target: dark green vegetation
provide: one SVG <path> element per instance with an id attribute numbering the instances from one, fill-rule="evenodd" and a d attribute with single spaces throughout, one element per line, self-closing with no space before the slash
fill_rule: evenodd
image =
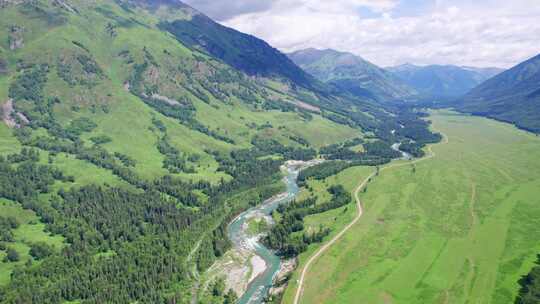
<path id="1" fill-rule="evenodd" d="M 521 128 L 536 133 L 540 133 L 540 54 L 486 81 L 469 92 L 456 107 L 460 111 L 471 113 L 477 115 L 485 116 L 506 122 L 512 123 Z"/>
<path id="2" fill-rule="evenodd" d="M 212 187 L 208 183 L 188 184 L 167 176 L 150 184 L 136 180 L 135 185 L 146 189 L 143 194 L 118 188 L 90 186 L 52 193 L 51 186 L 57 181 L 70 183 L 71 179 L 52 167 L 38 164 L 34 153 L 25 149 L 23 154 L 0 158 L 0 196 L 15 201 L 37 213 L 52 233 L 64 236 L 69 245 L 57 256 L 48 244 L 38 243 L 31 246 L 30 255 L 36 260 L 47 258 L 39 267 L 30 265 L 13 273 L 11 285 L 2 291 L 2 298 L 8 302 L 57 302 L 84 299 L 89 303 L 99 303 L 112 301 L 127 302 L 134 300 L 149 302 L 161 301 L 171 286 L 164 282 L 181 282 L 188 279 L 187 269 L 183 262 L 196 232 L 208 227 L 210 218 L 222 218 L 224 197 L 245 187 L 257 187 L 275 175 L 281 162 L 274 160 L 257 160 L 251 151 L 245 151 L 242 157 L 223 158 L 226 168 L 235 179 L 231 182 L 224 182 Z M 229 245 L 221 241 L 224 237 L 224 229 L 221 225 L 212 232 L 206 246 L 201 246 L 196 262 L 202 270 L 209 267 L 216 255 L 222 255 Z M 8 242 L 14 241 L 10 230 L 18 227 L 17 219 L 1 217 L 2 241 Z M 6 245 L 6 263 L 19 261 L 19 252 Z M 192 191 L 196 189 L 203 191 L 214 204 L 210 205 L 200 203 Z M 36 291 L 31 288 L 46 283 L 49 288 Z M 184 205 L 197 206 L 202 210 L 198 212 Z M 43 194 L 49 194 L 47 200 L 39 199 Z M 261 192 L 262 198 L 274 194 Z M 169 198 L 165 199 L 162 194 L 169 194 Z M 240 172 L 231 172 L 241 167 Z M 116 280 L 119 276 L 126 280 Z M 109 287 L 105 291 L 103 284 Z"/>
<path id="3" fill-rule="evenodd" d="M 8 242 L 13 241 L 14 237 L 13 236 L 12 229 L 14 229 L 18 228 L 19 224 L 16 218 L 12 217 L 2 217 L 4 216 L 0 217 L 0 226 L 1 230 L 0 241 L 3 242 Z"/>
<path id="4" fill-rule="evenodd" d="M 433 99 L 433 98 L 445 100 L 455 97 L 460 97 L 479 84 L 503 71 L 497 68 L 481 68 L 463 67 L 447 65 L 444 66 L 440 65 L 418 66 L 408 64 L 387 69 L 408 85 L 416 90 L 422 99 Z"/>
<path id="5" fill-rule="evenodd" d="M 0 12 L 0 105 L 7 110 L 0 125 L 0 260 L 0 303 L 164 303 L 190 303 L 194 292 L 201 303 L 226 303 L 235 298 L 217 281 L 205 290 L 196 290 L 198 276 L 230 247 L 225 235 L 227 223 L 239 212 L 281 191 L 279 166 L 287 159 L 312 159 L 334 145 L 352 152 L 351 159 L 367 157 L 370 164 L 387 162 L 398 154 L 389 148 L 392 143 L 412 140 L 422 143 L 434 138 L 421 114 L 406 106 L 381 108 L 373 102 L 341 94 L 306 75 L 285 56 L 261 41 L 215 24 L 190 8 L 176 1 L 120 1 L 42 1 L 5 2 Z M 224 50 L 223 56 L 184 41 L 180 33 L 186 29 L 190 34 L 205 33 L 208 40 Z M 333 200 L 326 204 L 310 206 L 309 213 L 343 203 L 339 189 L 332 188 Z M 319 241 L 327 231 L 306 234 L 306 241 Z M 223 34 L 240 44 L 241 49 L 218 39 Z M 399 130 L 401 125 L 420 126 L 411 134 Z M 354 152 L 352 146 L 364 144 L 366 153 Z M 357 138 L 364 134 L 370 138 L 365 140 Z M 261 71 L 249 70 L 260 65 Z M 252 53 L 247 44 L 258 50 Z"/>
<path id="6" fill-rule="evenodd" d="M 355 139 L 339 144 L 335 144 L 324 147 L 320 149 L 320 154 L 328 159 L 335 160 L 347 160 L 352 162 L 351 165 L 379 165 L 387 163 L 396 158 L 400 157 L 401 153 L 392 148 L 392 143 L 400 143 L 404 151 L 409 153 L 416 157 L 420 157 L 424 155 L 423 147 L 428 144 L 438 142 L 442 139 L 440 134 L 433 133 L 428 129 L 430 124 L 428 121 L 416 119 L 417 116 L 424 116 L 420 113 L 402 113 L 400 119 L 394 124 L 388 124 L 382 129 L 375 130 L 375 133 L 379 139 L 366 141 L 361 139 Z M 355 151 L 351 148 L 359 144 L 362 144 L 364 151 L 360 152 Z"/>
<path id="7" fill-rule="evenodd" d="M 297 51 L 288 55 L 292 60 L 306 71 L 320 80 L 335 86 L 339 89 L 356 96 L 381 101 L 388 101 L 404 99 L 415 95 L 415 90 L 408 86 L 401 80 L 391 73 L 359 57 L 349 53 L 340 52 L 329 49 L 325 50 L 309 49 Z"/>
<path id="8" fill-rule="evenodd" d="M 517 304 L 531 304 L 540 303 L 540 254 L 538 260 L 536 264 L 527 275 L 522 278 L 519 282 L 521 288 L 515 302 Z"/>
<path id="9" fill-rule="evenodd" d="M 305 186 L 308 179 L 322 180 L 330 176 L 333 176 L 346 169 L 353 166 L 351 162 L 341 161 L 328 161 L 321 164 L 310 167 L 300 172 L 298 178 L 298 184 L 301 186 Z"/>
<path id="10" fill-rule="evenodd" d="M 337 209 L 350 203 L 352 199 L 351 195 L 340 185 L 336 186 L 332 186 L 326 190 L 331 194 L 331 199 L 327 202 L 321 203 L 317 203 L 318 199 L 316 197 L 312 197 L 299 201 L 295 201 L 287 205 L 282 205 L 276 210 L 280 216 L 280 220 L 269 232 L 263 241 L 270 248 L 275 249 L 279 255 L 289 258 L 294 257 L 307 250 L 309 244 L 322 241 L 330 232 L 330 228 L 325 228 L 321 225 L 317 231 L 304 231 L 304 225 L 303 221 L 306 216 L 318 214 Z"/>
<path id="11" fill-rule="evenodd" d="M 7 73 L 7 62 L 2 58 L 0 58 L 0 74 L 4 74 Z"/>

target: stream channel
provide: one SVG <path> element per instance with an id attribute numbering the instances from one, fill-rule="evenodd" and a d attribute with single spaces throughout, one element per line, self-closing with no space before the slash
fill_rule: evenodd
<path id="1" fill-rule="evenodd" d="M 259 304 L 263 302 L 269 291 L 272 286 L 274 276 L 277 274 L 280 268 L 281 260 L 273 251 L 265 247 L 260 241 L 260 237 L 255 237 L 248 234 L 248 221 L 254 218 L 259 218 L 271 221 L 271 213 L 278 208 L 279 205 L 291 202 L 296 197 L 299 192 L 299 188 L 296 182 L 298 175 L 301 170 L 321 162 L 319 159 L 313 161 L 305 162 L 289 161 L 285 163 L 284 168 L 285 173 L 284 181 L 286 185 L 286 192 L 280 194 L 242 213 L 231 222 L 228 227 L 228 235 L 233 244 L 237 248 L 241 248 L 249 250 L 262 259 L 266 265 L 265 271 L 251 281 L 246 291 L 239 299 L 238 304 Z"/>
<path id="2" fill-rule="evenodd" d="M 291 202 L 296 197 L 299 192 L 299 188 L 297 184 L 298 175 L 301 170 L 314 165 L 321 163 L 321 160 L 313 160 L 308 162 L 298 161 L 287 161 L 284 166 L 285 176 L 283 179 L 286 185 L 286 191 L 242 213 L 231 222 L 228 227 L 228 235 L 235 248 L 246 250 L 261 258 L 265 264 L 264 271 L 253 279 L 249 284 L 247 289 L 237 302 L 239 304 L 259 304 L 264 303 L 264 300 L 273 284 L 273 279 L 280 270 L 281 260 L 274 251 L 266 247 L 260 242 L 261 236 L 253 236 L 248 233 L 248 222 L 255 218 L 266 220 L 272 223 L 271 214 L 279 205 Z M 391 148 L 401 153 L 403 159 L 411 159 L 411 155 L 399 149 L 401 143 L 395 143 Z"/>

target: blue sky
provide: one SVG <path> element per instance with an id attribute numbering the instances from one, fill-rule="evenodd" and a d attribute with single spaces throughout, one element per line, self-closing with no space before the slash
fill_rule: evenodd
<path id="1" fill-rule="evenodd" d="M 398 65 L 408 62 L 418 64 L 450 64 L 485 67 L 494 66 L 507 68 L 539 53 L 540 49 L 540 0 L 453 0 L 263 0 L 186 0 L 187 3 L 226 25 L 257 36 L 286 52 L 310 47 L 319 48 L 330 48 L 353 53 L 382 66 Z"/>

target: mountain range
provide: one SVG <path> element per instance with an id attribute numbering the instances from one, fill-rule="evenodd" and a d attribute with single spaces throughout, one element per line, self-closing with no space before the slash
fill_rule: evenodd
<path id="1" fill-rule="evenodd" d="M 293 61 L 307 72 L 323 82 L 333 85 L 339 89 L 350 93 L 356 96 L 374 99 L 380 101 L 390 101 L 408 98 L 416 94 L 416 91 L 410 87 L 392 73 L 373 64 L 354 54 L 329 49 L 321 50 L 311 48 L 294 52 L 288 55 Z"/>
<path id="2" fill-rule="evenodd" d="M 340 90 L 362 98 L 372 99 L 381 102 L 404 100 L 430 100 L 434 98 L 452 99 L 460 97 L 476 86 L 504 70 L 497 68 L 486 68 L 464 67 L 449 65 L 435 65 L 421 66 L 406 64 L 394 67 L 382 68 L 354 54 L 330 49 L 323 50 L 310 48 L 293 52 L 288 54 L 292 61 L 319 80 Z"/>
<path id="3" fill-rule="evenodd" d="M 459 97 L 465 94 L 470 90 L 484 81 L 503 71 L 502 69 L 494 68 L 482 68 L 464 67 L 449 65 L 436 65 L 420 66 L 409 64 L 405 64 L 399 66 L 386 68 L 391 72 L 409 86 L 417 91 L 420 96 L 429 97 Z"/>

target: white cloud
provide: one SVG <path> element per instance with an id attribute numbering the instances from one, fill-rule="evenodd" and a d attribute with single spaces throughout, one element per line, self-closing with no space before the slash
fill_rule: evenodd
<path id="1" fill-rule="evenodd" d="M 437 0 L 426 13 L 412 16 L 395 16 L 393 11 L 399 4 L 397 0 L 336 0 L 332 1 L 312 0 L 274 0 L 267 8 L 234 16 L 222 23 L 244 32 L 253 34 L 266 40 L 271 44 L 285 51 L 290 51 L 308 47 L 329 48 L 352 52 L 383 66 L 399 64 L 409 62 L 420 64 L 455 64 L 459 65 L 508 67 L 540 52 L 540 3 L 536 0 L 514 0 L 510 2 L 502 0 L 464 1 Z M 359 11 L 366 8 L 380 15 L 376 18 L 362 18 Z"/>
<path id="2" fill-rule="evenodd" d="M 274 0 L 260 1 L 262 0 L 220 0 L 183 0 L 186 4 L 191 5 L 213 18 L 219 21 L 225 20 L 241 14 L 251 13 L 263 11 L 271 8 Z"/>

